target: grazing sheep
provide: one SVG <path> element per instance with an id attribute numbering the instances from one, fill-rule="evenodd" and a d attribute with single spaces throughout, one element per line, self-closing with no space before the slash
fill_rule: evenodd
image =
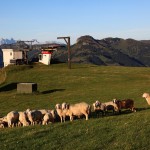
<path id="1" fill-rule="evenodd" d="M 43 116 L 41 112 L 37 110 L 33 110 L 28 112 L 27 111 L 28 120 L 30 121 L 31 125 L 35 125 L 36 123 L 40 123 L 41 125 Z"/>
<path id="2" fill-rule="evenodd" d="M 148 104 L 149 106 L 150 104 L 150 94 L 148 93 L 143 93 L 142 97 L 145 98 Z"/>
<path id="3" fill-rule="evenodd" d="M 19 121 L 18 125 L 19 127 L 22 123 L 23 126 L 29 126 L 29 124 L 27 114 L 26 112 L 19 112 Z"/>
<path id="4" fill-rule="evenodd" d="M 16 126 L 19 120 L 19 113 L 16 111 L 12 111 L 7 114 L 8 127 L 12 127 Z"/>
<path id="5" fill-rule="evenodd" d="M 121 111 L 121 109 L 130 109 L 132 112 L 136 112 L 134 105 L 134 101 L 132 99 L 118 100 L 114 99 L 114 103 L 116 103 L 118 107 L 120 113 Z"/>
<path id="6" fill-rule="evenodd" d="M 1 121 L 0 126 L 0 128 L 4 128 L 4 125 Z"/>
<path id="7" fill-rule="evenodd" d="M 43 118 L 43 122 L 42 123 L 43 125 L 47 125 L 49 122 L 52 122 L 53 124 L 54 120 L 54 119 L 51 113 L 46 113 Z"/>
<path id="8" fill-rule="evenodd" d="M 8 124 L 6 116 L 2 118 L 0 118 L 0 128 L 3 128 L 8 127 Z"/>
<path id="9" fill-rule="evenodd" d="M 56 104 L 55 108 L 58 115 L 60 118 L 62 124 L 63 120 L 65 123 L 65 119 L 67 110 L 65 108 L 63 111 L 62 106 L 61 104 Z"/>
<path id="10" fill-rule="evenodd" d="M 112 112 L 114 113 L 119 111 L 117 104 L 112 101 L 108 101 L 110 102 L 105 102 L 104 104 L 106 107 L 106 111 L 110 110 L 114 111 Z"/>
<path id="11" fill-rule="evenodd" d="M 97 115 L 98 116 L 101 111 L 102 115 L 104 115 L 106 110 L 106 105 L 105 104 L 100 102 L 97 100 L 94 104 L 93 102 L 93 107 L 94 111 Z"/>
<path id="12" fill-rule="evenodd" d="M 88 120 L 88 116 L 89 116 L 91 110 L 91 106 L 88 104 L 84 102 L 80 102 L 82 103 L 78 103 L 73 105 L 67 105 L 67 109 L 65 110 L 67 110 L 66 115 L 70 117 L 70 121 L 73 121 L 73 116 L 78 116 L 79 117 L 83 115 L 85 115 L 86 119 L 87 120 Z"/>

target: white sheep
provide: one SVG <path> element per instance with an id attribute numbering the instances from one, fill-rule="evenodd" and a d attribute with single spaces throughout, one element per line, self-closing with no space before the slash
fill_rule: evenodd
<path id="1" fill-rule="evenodd" d="M 103 103 L 106 105 L 106 111 L 111 110 L 114 112 L 112 113 L 119 112 L 118 106 L 117 105 L 114 101 L 115 99 L 112 101 L 107 102 Z"/>
<path id="2" fill-rule="evenodd" d="M 145 98 L 148 104 L 149 106 L 150 104 L 150 94 L 148 93 L 143 93 L 142 97 Z"/>
<path id="3" fill-rule="evenodd" d="M 5 127 L 2 121 L 0 124 L 0 128 L 4 128 Z"/>
<path id="4" fill-rule="evenodd" d="M 42 123 L 43 125 L 47 125 L 49 122 L 52 122 L 53 124 L 54 120 L 54 119 L 51 113 L 46 113 L 43 118 L 43 122 Z"/>
<path id="5" fill-rule="evenodd" d="M 99 112 L 102 112 L 102 115 L 104 115 L 106 110 L 106 105 L 105 104 L 100 102 L 100 101 L 97 100 L 94 104 L 93 102 L 93 106 L 94 112 L 98 113 L 97 114 L 97 116 Z"/>
<path id="6" fill-rule="evenodd" d="M 67 110 L 66 115 L 70 117 L 70 121 L 73 121 L 73 116 L 78 116 L 79 117 L 83 115 L 85 115 L 86 119 L 87 120 L 88 120 L 88 116 L 89 116 L 91 110 L 91 106 L 88 104 L 84 102 L 80 102 L 82 103 L 78 103 L 73 105 L 68 105 L 67 108 L 68 106 Z"/>
<path id="7" fill-rule="evenodd" d="M 7 117 L 6 116 L 2 118 L 0 118 L 0 128 L 3 128 L 8 127 Z"/>
<path id="8" fill-rule="evenodd" d="M 8 127 L 12 127 L 16 126 L 19 120 L 19 113 L 16 111 L 12 111 L 8 113 L 7 116 Z"/>
<path id="9" fill-rule="evenodd" d="M 29 126 L 29 124 L 27 114 L 26 112 L 19 112 L 19 121 L 18 125 L 19 127 L 22 123 L 23 126 Z"/>
<path id="10" fill-rule="evenodd" d="M 65 108 L 63 111 L 62 106 L 61 104 L 56 104 L 55 107 L 57 113 L 60 118 L 62 124 L 63 120 L 65 123 L 65 119 L 67 110 Z"/>

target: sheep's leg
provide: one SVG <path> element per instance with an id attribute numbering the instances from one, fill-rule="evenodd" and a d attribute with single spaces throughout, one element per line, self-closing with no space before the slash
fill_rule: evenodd
<path id="1" fill-rule="evenodd" d="M 70 119 L 70 121 L 73 121 L 73 116 L 71 114 Z"/>
<path id="2" fill-rule="evenodd" d="M 65 122 L 65 114 L 63 117 L 63 121 Z"/>
<path id="3" fill-rule="evenodd" d="M 63 121 L 63 117 L 61 115 L 60 120 L 61 118 L 61 124 Z"/>
<path id="4" fill-rule="evenodd" d="M 88 119 L 88 114 L 84 114 L 86 118 L 87 121 Z"/>
<path id="5" fill-rule="evenodd" d="M 11 127 L 11 121 L 8 121 L 8 127 Z"/>

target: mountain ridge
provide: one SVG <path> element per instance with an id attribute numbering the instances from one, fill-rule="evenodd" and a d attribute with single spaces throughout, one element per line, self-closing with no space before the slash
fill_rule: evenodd
<path id="1" fill-rule="evenodd" d="M 111 65 L 132 66 L 139 66 L 137 67 L 146 66 L 150 66 L 150 60 L 149 62 L 150 52 L 150 46 L 149 41 L 139 41 L 132 39 L 112 38 L 105 38 L 100 40 L 92 38 L 94 37 L 87 35 L 86 36 L 82 36 L 78 38 L 76 43 L 75 44 L 71 46 L 71 58 L 72 62 L 79 63 L 92 63 L 98 65 Z M 67 61 L 67 53 L 66 48 L 63 52 L 63 50 L 61 50 L 53 57 L 58 61 L 68 62 Z M 63 59 L 66 58 L 65 60 Z"/>

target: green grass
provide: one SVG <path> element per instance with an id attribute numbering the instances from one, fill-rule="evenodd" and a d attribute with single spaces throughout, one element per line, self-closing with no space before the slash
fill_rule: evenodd
<path id="1" fill-rule="evenodd" d="M 59 122 L 45 126 L 41 126 L 39 125 L 35 126 L 11 128 L 0 129 L 0 147 L 2 150 L 15 149 L 64 149 L 95 150 L 99 149 L 108 150 L 146 150 L 150 149 L 150 116 L 150 110 L 145 100 L 141 97 L 144 92 L 150 92 L 150 68 L 124 67 L 119 67 L 113 66 L 109 67 L 90 65 L 72 64 L 72 70 L 68 69 L 67 64 L 58 64 L 56 65 L 46 66 L 42 65 L 28 66 L 12 66 L 7 68 L 7 77 L 6 82 L 0 85 L 0 117 L 4 116 L 10 111 L 14 110 L 23 111 L 28 108 L 35 109 L 40 109 L 44 108 L 49 109 L 53 109 L 56 103 L 60 103 L 64 102 L 73 103 L 84 101 L 91 104 L 97 100 L 97 99 L 103 102 L 109 101 L 115 98 L 121 99 L 128 98 L 134 99 L 136 108 L 138 108 L 136 113 L 129 113 L 125 111 L 120 115 L 110 115 L 103 117 L 97 118 L 93 116 L 87 121 L 84 119 L 77 119 L 72 122 L 66 121 L 66 123 L 59 123 Z M 38 85 L 38 93 L 30 94 L 18 94 L 16 90 L 16 82 L 36 82 Z"/>

